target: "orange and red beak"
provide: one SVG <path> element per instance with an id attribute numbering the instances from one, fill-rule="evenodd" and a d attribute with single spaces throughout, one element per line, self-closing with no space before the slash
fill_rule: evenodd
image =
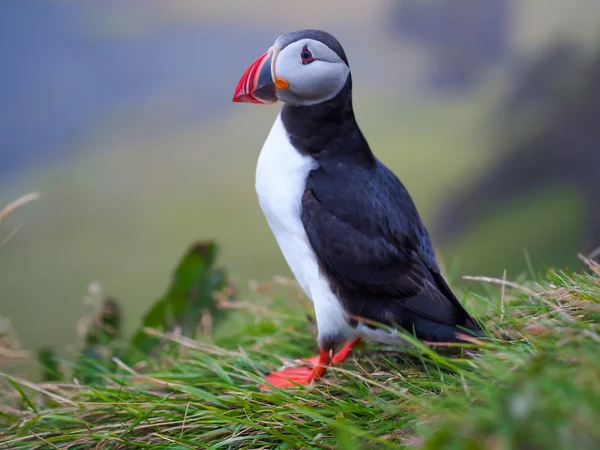
<path id="1" fill-rule="evenodd" d="M 278 101 L 277 91 L 277 87 L 284 89 L 288 87 L 286 81 L 282 79 L 277 79 L 274 72 L 274 68 L 276 57 L 276 47 L 274 46 L 250 65 L 244 73 L 236 86 L 233 97 L 233 102 L 264 104 L 274 103 Z"/>

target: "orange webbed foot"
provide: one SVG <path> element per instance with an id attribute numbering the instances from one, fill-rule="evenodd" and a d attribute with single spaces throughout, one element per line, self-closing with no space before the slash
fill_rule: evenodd
<path id="1" fill-rule="evenodd" d="M 314 380 L 321 378 L 324 374 L 330 362 L 338 364 L 344 362 L 348 357 L 354 347 L 360 342 L 360 338 L 357 338 L 352 341 L 345 344 L 343 348 L 331 358 L 328 351 L 322 350 L 319 355 L 301 360 L 312 367 L 303 367 L 287 368 L 280 371 L 273 372 L 266 376 L 265 381 L 278 389 L 294 387 L 298 385 L 308 385 Z M 262 384 L 258 387 L 268 391 L 270 387 Z"/>
<path id="2" fill-rule="evenodd" d="M 314 367 L 303 367 L 287 368 L 280 371 L 273 372 L 266 376 L 265 381 L 278 388 L 283 388 L 294 387 L 298 384 L 303 385 L 308 385 L 314 380 L 322 377 L 326 371 L 326 367 L 330 362 L 330 356 L 329 352 L 325 350 L 321 350 L 320 354 L 316 357 L 308 359 L 315 362 Z M 269 390 L 270 386 L 260 385 L 260 389 Z"/>
<path id="3" fill-rule="evenodd" d="M 339 352 L 334 355 L 331 362 L 335 364 L 339 364 L 343 362 L 347 359 L 351 352 L 353 348 L 357 346 L 360 342 L 362 338 L 355 338 L 355 339 L 345 344 Z"/>

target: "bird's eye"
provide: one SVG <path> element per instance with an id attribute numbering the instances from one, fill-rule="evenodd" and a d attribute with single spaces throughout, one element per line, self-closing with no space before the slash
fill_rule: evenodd
<path id="1" fill-rule="evenodd" d="M 314 58 L 307 45 L 305 45 L 302 50 L 301 55 L 302 64 L 304 65 L 312 63 L 314 60 Z"/>

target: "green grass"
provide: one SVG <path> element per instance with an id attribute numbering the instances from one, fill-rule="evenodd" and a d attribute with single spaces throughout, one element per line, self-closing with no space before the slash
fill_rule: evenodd
<path id="1" fill-rule="evenodd" d="M 597 375 L 600 371 L 600 268 L 592 263 L 586 273 L 551 272 L 540 282 L 529 281 L 513 287 L 488 286 L 489 295 L 464 294 L 464 303 L 483 321 L 491 336 L 488 341 L 453 347 L 431 347 L 405 336 L 412 346 L 402 348 L 362 345 L 350 361 L 330 371 L 324 380 L 306 388 L 261 392 L 256 386 L 262 376 L 290 359 L 308 356 L 315 348 L 313 323 L 303 314 L 290 314 L 289 299 L 277 300 L 270 293 L 273 286 L 263 286 L 239 304 L 246 325 L 222 332 L 215 340 L 198 341 L 171 334 L 160 335 L 165 344 L 175 344 L 175 351 L 160 353 L 158 358 L 132 367 L 122 365 L 115 376 L 107 377 L 105 386 L 85 386 L 74 383 L 33 384 L 7 375 L 2 376 L 3 401 L 0 418 L 4 448 L 124 449 L 129 448 L 176 449 L 196 448 L 302 448 L 549 449 L 591 449 L 600 447 L 600 383 Z"/>

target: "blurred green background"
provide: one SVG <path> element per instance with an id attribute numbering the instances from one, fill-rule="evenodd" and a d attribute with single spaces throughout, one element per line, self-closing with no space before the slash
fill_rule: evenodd
<path id="1" fill-rule="evenodd" d="M 594 96 L 584 93 L 598 84 L 592 76 L 600 29 L 600 4 L 595 0 L 539 0 L 317 1 L 289 2 L 110 0 L 100 2 L 23 0 L 0 2 L 0 206 L 29 191 L 40 191 L 42 198 L 20 210 L 1 226 L 0 241 L 19 225 L 21 230 L 0 248 L 0 314 L 10 318 L 24 347 L 33 350 L 44 344 L 65 349 L 76 337 L 75 322 L 86 311 L 82 299 L 93 281 L 122 302 L 126 329 L 132 330 L 147 307 L 164 291 L 176 262 L 194 240 L 214 237 L 222 247 L 222 259 L 242 288 L 251 280 L 265 281 L 288 270 L 258 206 L 254 190 L 254 172 L 257 156 L 279 108 L 231 104 L 232 91 L 244 69 L 283 33 L 298 28 L 322 28 L 333 33 L 345 47 L 353 72 L 355 109 L 360 124 L 376 155 L 400 177 L 412 194 L 430 231 L 441 261 L 456 284 L 462 275 L 515 276 L 526 268 L 526 251 L 535 265 L 578 267 L 577 254 L 597 247 L 591 203 L 600 166 L 592 119 L 585 129 L 589 140 L 576 153 L 577 139 L 567 139 L 551 154 L 544 142 L 562 142 L 553 133 L 568 108 L 576 109 Z M 565 59 L 545 57 L 566 44 Z M 560 159 L 579 161 L 574 170 Z M 558 102 L 562 98 L 582 100 L 576 104 Z M 461 224 L 452 211 L 470 219 Z M 591 180 L 583 188 L 573 180 Z M 534 161 L 520 171 L 522 161 Z M 469 190 L 491 195 L 473 196 Z M 538 134 L 549 138 L 534 141 Z"/>

